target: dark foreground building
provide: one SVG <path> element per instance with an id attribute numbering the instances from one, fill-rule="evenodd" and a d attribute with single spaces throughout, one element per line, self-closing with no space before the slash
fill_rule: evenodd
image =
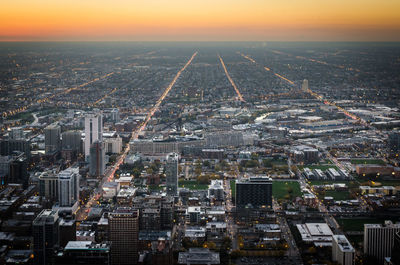
<path id="1" fill-rule="evenodd" d="M 109 214 L 109 238 L 111 242 L 111 264 L 117 264 L 121 265 L 126 264 L 137 264 L 138 258 L 138 242 L 139 220 L 139 211 L 135 209 L 129 207 L 117 208 L 114 212 Z"/>
<path id="2" fill-rule="evenodd" d="M 247 179 L 243 179 L 236 181 L 236 206 L 240 208 L 246 207 L 246 206 L 250 205 L 255 208 L 260 207 L 272 207 L 272 182 L 271 178 L 267 177 L 251 177 Z"/>

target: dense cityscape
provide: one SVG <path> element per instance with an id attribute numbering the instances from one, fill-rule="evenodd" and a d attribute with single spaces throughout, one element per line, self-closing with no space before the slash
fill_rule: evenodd
<path id="1" fill-rule="evenodd" d="M 400 48 L 399 43 L 313 42 L 179 42 L 175 43 L 137 42 L 74 42 L 12 43 L 2 42 L 0 49 L 0 264 L 161 264 L 287 264 L 400 265 Z"/>

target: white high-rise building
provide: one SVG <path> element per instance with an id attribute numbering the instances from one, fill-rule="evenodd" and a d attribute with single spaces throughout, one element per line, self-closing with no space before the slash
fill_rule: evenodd
<path id="1" fill-rule="evenodd" d="M 90 148 L 92 144 L 96 141 L 98 141 L 102 142 L 103 138 L 103 127 L 102 114 L 100 113 L 88 113 L 85 117 L 85 156 L 87 159 L 90 154 Z"/>
<path id="2" fill-rule="evenodd" d="M 67 207 L 72 206 L 75 202 L 79 200 L 79 181 L 80 177 L 79 172 L 79 168 L 74 168 L 70 167 L 70 168 L 60 172 L 58 176 L 59 205 L 62 207 Z"/>
<path id="3" fill-rule="evenodd" d="M 224 200 L 224 194 L 223 181 L 221 180 L 211 180 L 211 183 L 208 188 L 208 198 L 211 199 L 213 198 L 214 199 L 218 201 L 220 201 Z"/>
<path id="4" fill-rule="evenodd" d="M 379 264 L 383 264 L 386 257 L 391 257 L 391 254 L 394 242 L 395 233 L 400 232 L 400 224 L 394 224 L 390 221 L 385 221 L 385 225 L 383 226 L 380 224 L 364 224 L 364 254 L 375 257 Z"/>
<path id="5" fill-rule="evenodd" d="M 309 86 L 308 81 L 307 79 L 304 79 L 302 85 L 301 89 L 304 91 L 308 91 L 309 90 Z"/>
<path id="6" fill-rule="evenodd" d="M 332 260 L 342 265 L 354 265 L 355 250 L 350 243 L 347 238 L 343 235 L 333 235 L 332 238 Z"/>
<path id="7" fill-rule="evenodd" d="M 166 170 L 166 182 L 167 194 L 176 196 L 178 192 L 178 164 L 179 158 L 177 153 L 171 153 L 167 155 Z"/>
<path id="8" fill-rule="evenodd" d="M 122 138 L 118 136 L 115 138 L 106 138 L 104 139 L 105 153 L 109 153 L 118 154 L 122 151 Z"/>

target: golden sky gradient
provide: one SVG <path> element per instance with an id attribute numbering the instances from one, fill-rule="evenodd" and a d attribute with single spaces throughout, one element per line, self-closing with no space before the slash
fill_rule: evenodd
<path id="1" fill-rule="evenodd" d="M 274 40 L 295 41 L 400 41 L 400 0 L 235 0 L 0 0 L 0 40 L 10 41 L 15 40 L 115 40 L 162 41 L 227 41 L 270 41 Z"/>

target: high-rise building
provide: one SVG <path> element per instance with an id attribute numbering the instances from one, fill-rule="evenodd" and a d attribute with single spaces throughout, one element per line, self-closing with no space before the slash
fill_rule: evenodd
<path id="1" fill-rule="evenodd" d="M 121 265 L 126 264 L 137 264 L 138 260 L 138 243 L 139 221 L 139 211 L 135 209 L 129 207 L 123 208 L 117 208 L 114 212 L 110 213 L 108 217 L 109 221 L 109 238 L 111 242 L 111 264 L 117 264 Z"/>
<path id="2" fill-rule="evenodd" d="M 77 264 L 96 265 L 111 265 L 110 252 L 110 246 L 109 242 L 95 243 L 91 241 L 69 241 L 68 243 L 56 256 L 55 264 L 62 265 L 73 265 Z"/>
<path id="3" fill-rule="evenodd" d="M 12 155 L 16 151 L 23 152 L 29 161 L 31 157 L 31 153 L 30 142 L 27 140 L 22 139 L 20 140 L 15 140 L 10 139 L 6 140 L 1 140 L 0 143 L 0 155 L 5 156 Z"/>
<path id="4" fill-rule="evenodd" d="M 75 202 L 79 200 L 79 181 L 80 177 L 79 172 L 79 168 L 72 168 L 72 167 L 60 172 L 58 175 L 58 182 L 59 198 L 58 202 L 61 207 L 67 207 L 72 206 Z"/>
<path id="5" fill-rule="evenodd" d="M 272 207 L 272 182 L 271 178 L 267 177 L 251 177 L 247 179 L 237 180 L 235 186 L 236 184 L 236 207 L 244 207 L 248 205 L 255 207 Z"/>
<path id="6" fill-rule="evenodd" d="M 22 139 L 24 138 L 23 131 L 22 127 L 13 127 L 9 133 L 9 139 L 18 140 Z"/>
<path id="7" fill-rule="evenodd" d="M 28 185 L 29 176 L 28 171 L 28 162 L 26 157 L 24 153 L 18 151 L 14 151 L 13 155 L 7 156 L 0 156 L 0 185 L 11 183 L 22 184 L 26 188 Z"/>
<path id="8" fill-rule="evenodd" d="M 50 264 L 54 250 L 54 246 L 58 244 L 58 230 L 59 218 L 58 211 L 50 210 L 43 210 L 35 219 L 32 226 L 33 232 L 33 247 L 35 264 L 42 265 Z"/>
<path id="9" fill-rule="evenodd" d="M 44 129 L 45 137 L 45 152 L 46 154 L 50 154 L 55 152 L 60 151 L 61 144 L 60 137 L 61 133 L 61 129 L 60 126 L 56 125 L 49 125 Z"/>
<path id="10" fill-rule="evenodd" d="M 303 90 L 301 91 L 305 91 L 305 92 L 309 90 L 309 84 L 307 79 L 304 79 L 302 85 L 301 89 Z"/>
<path id="11" fill-rule="evenodd" d="M 103 143 L 99 141 L 95 141 L 92 145 L 90 149 L 89 164 L 89 175 L 93 177 L 96 177 L 103 176 L 105 171 L 105 152 L 104 148 Z"/>
<path id="12" fill-rule="evenodd" d="M 58 183 L 58 174 L 52 171 L 44 171 L 39 177 L 39 192 L 40 196 L 42 196 L 51 201 L 58 201 L 58 188 L 59 190 Z"/>
<path id="13" fill-rule="evenodd" d="M 224 196 L 223 181 L 221 180 L 211 180 L 211 184 L 209 185 L 208 192 L 208 197 L 209 199 L 213 199 L 218 201 L 222 201 L 224 200 Z"/>
<path id="14" fill-rule="evenodd" d="M 398 233 L 395 233 L 393 246 L 392 250 L 391 261 L 393 264 L 400 264 L 400 232 L 396 232 Z"/>
<path id="15" fill-rule="evenodd" d="M 102 114 L 100 113 L 88 113 L 85 117 L 85 157 L 87 158 L 90 154 L 90 148 L 95 141 L 100 141 L 100 143 L 103 139 L 103 125 Z"/>
<path id="16" fill-rule="evenodd" d="M 347 238 L 343 235 L 333 235 L 332 238 L 332 260 L 342 265 L 354 265 L 355 250 L 350 243 Z"/>
<path id="17" fill-rule="evenodd" d="M 59 246 L 63 248 L 67 245 L 69 241 L 75 241 L 76 239 L 76 223 L 75 219 L 69 218 L 71 219 L 62 219 L 61 217 L 59 224 Z"/>
<path id="18" fill-rule="evenodd" d="M 62 149 L 65 150 L 70 150 L 75 151 L 79 153 L 81 150 L 82 143 L 81 136 L 81 132 L 79 131 L 67 131 L 62 134 Z"/>
<path id="19" fill-rule="evenodd" d="M 119 122 L 120 120 L 120 114 L 118 109 L 112 109 L 111 114 L 111 120 L 114 122 Z"/>
<path id="20" fill-rule="evenodd" d="M 378 264 L 383 264 L 386 257 L 391 257 L 391 253 L 394 243 L 395 232 L 396 233 L 400 231 L 400 224 L 394 224 L 390 221 L 385 221 L 385 225 L 377 224 L 364 224 L 364 255 L 375 257 L 377 260 Z"/>
<path id="21" fill-rule="evenodd" d="M 118 136 L 114 138 L 108 138 L 104 139 L 105 151 L 105 153 L 109 153 L 118 154 L 122 151 L 122 138 Z"/>
<path id="22" fill-rule="evenodd" d="M 397 131 L 389 134 L 388 142 L 390 149 L 392 153 L 399 153 L 400 151 L 400 132 L 398 131 Z"/>
<path id="23" fill-rule="evenodd" d="M 133 199 L 132 204 L 133 208 L 139 210 L 139 226 L 140 230 L 167 230 L 172 229 L 173 225 L 174 205 L 174 201 L 171 196 L 151 195 L 153 196 L 140 197 L 142 196 L 137 196 Z"/>
<path id="24" fill-rule="evenodd" d="M 175 196 L 178 192 L 178 164 L 179 158 L 177 153 L 171 153 L 167 155 L 167 159 L 165 169 L 166 167 L 165 175 L 166 173 L 166 182 L 167 194 Z"/>

